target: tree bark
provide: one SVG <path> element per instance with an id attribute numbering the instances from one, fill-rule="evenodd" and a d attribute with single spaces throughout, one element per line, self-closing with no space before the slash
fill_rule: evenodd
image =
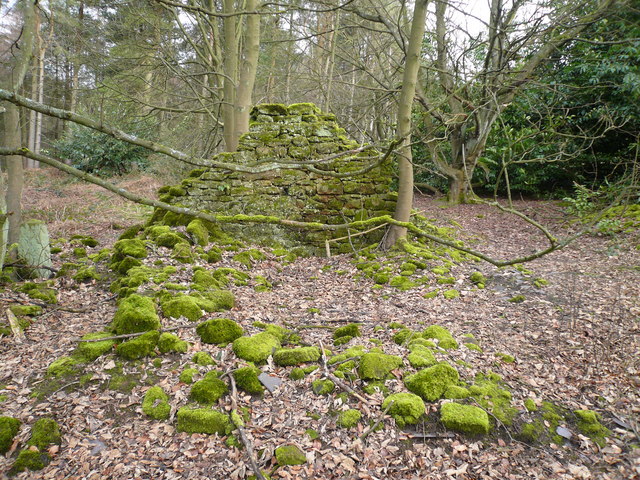
<path id="1" fill-rule="evenodd" d="M 236 101 L 234 135 L 236 136 L 235 141 L 235 151 L 237 149 L 238 141 L 240 136 L 248 131 L 249 125 L 249 116 L 252 104 L 252 98 L 257 69 L 260 44 L 260 15 L 251 14 L 246 17 L 246 28 L 244 36 L 244 54 L 242 60 L 238 89 Z M 255 11 L 257 8 L 257 0 L 247 0 L 246 5 L 246 11 Z"/>
<path id="2" fill-rule="evenodd" d="M 413 168 L 410 135 L 412 126 L 411 114 L 420 64 L 420 56 L 425 29 L 428 0 L 416 0 L 411 27 L 411 31 L 407 51 L 400 98 L 398 104 L 397 127 L 397 138 L 402 142 L 397 153 L 399 172 L 399 186 L 397 203 L 394 215 L 394 219 L 401 222 L 408 222 L 413 204 Z M 406 238 L 407 229 L 401 226 L 393 225 L 386 236 L 384 247 L 389 248 L 402 239 Z"/>
<path id="3" fill-rule="evenodd" d="M 223 90 L 224 94 L 222 110 L 223 112 L 223 136 L 225 144 L 225 150 L 229 152 L 237 150 L 238 142 L 238 137 L 236 133 L 235 113 L 237 81 L 238 47 L 236 32 L 236 16 L 229 16 L 224 18 L 223 22 L 224 40 L 224 71 Z M 224 0 L 224 13 L 234 13 L 234 0 Z"/>

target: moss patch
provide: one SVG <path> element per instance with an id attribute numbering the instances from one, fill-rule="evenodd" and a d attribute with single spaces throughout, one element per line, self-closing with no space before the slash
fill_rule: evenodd
<path id="1" fill-rule="evenodd" d="M 336 422 L 339 427 L 347 429 L 355 427 L 361 419 L 362 415 L 360 411 L 356 409 L 348 409 L 348 410 L 340 412 Z"/>
<path id="2" fill-rule="evenodd" d="M 163 332 L 160 336 L 158 340 L 158 350 L 162 353 L 174 352 L 177 353 L 186 353 L 188 349 L 189 345 L 187 341 L 181 340 L 177 335 L 167 332 Z"/>
<path id="3" fill-rule="evenodd" d="M 267 332 L 263 332 L 249 337 L 241 337 L 236 339 L 233 343 L 233 351 L 239 358 L 256 363 L 263 363 L 276 349 L 280 348 L 281 344 L 277 338 Z"/>
<path id="4" fill-rule="evenodd" d="M 313 346 L 308 347 L 302 347 L 291 349 L 283 349 L 276 351 L 273 355 L 274 364 L 282 366 L 288 366 L 299 365 L 303 363 L 316 362 L 320 359 L 321 354 L 319 348 Z"/>
<path id="5" fill-rule="evenodd" d="M 213 344 L 221 344 L 228 343 L 240 338 L 244 332 L 241 326 L 231 319 L 221 318 L 213 319 L 200 323 L 196 329 L 196 332 L 200 337 L 204 343 Z"/>
<path id="6" fill-rule="evenodd" d="M 143 332 L 151 330 L 157 330 L 161 328 L 160 320 L 156 312 L 155 304 L 151 298 L 142 296 L 136 294 L 132 294 L 121 301 L 112 323 L 112 329 L 117 335 Z"/>
<path id="7" fill-rule="evenodd" d="M 276 458 L 278 465 L 282 466 L 293 465 L 301 465 L 307 462 L 305 454 L 295 445 L 286 445 L 276 448 L 275 453 Z"/>
<path id="8" fill-rule="evenodd" d="M 360 359 L 358 370 L 359 377 L 365 380 L 383 380 L 395 369 L 402 365 L 402 358 L 392 355 L 388 355 L 381 353 L 365 353 Z"/>
<path id="9" fill-rule="evenodd" d="M 177 415 L 177 430 L 189 433 L 199 433 L 224 435 L 229 433 L 233 430 L 229 416 L 217 411 L 208 409 L 195 409 L 184 407 L 178 410 Z"/>
<path id="10" fill-rule="evenodd" d="M 195 368 L 186 368 L 180 373 L 179 380 L 182 382 L 188 384 L 192 384 L 194 380 L 194 376 L 195 376 L 199 373 L 197 369 Z"/>
<path id="11" fill-rule="evenodd" d="M 446 363 L 441 363 L 432 367 L 420 371 L 415 374 L 405 377 L 404 382 L 407 388 L 412 392 L 418 395 L 425 400 L 432 402 L 441 398 L 449 387 L 456 384 L 459 379 L 459 375 L 456 369 Z"/>
<path id="12" fill-rule="evenodd" d="M 160 386 L 153 386 L 145 394 L 142 404 L 142 409 L 145 414 L 157 420 L 165 420 L 169 418 L 171 407 L 169 403 L 169 398 Z"/>
<path id="13" fill-rule="evenodd" d="M 426 411 L 424 401 L 417 395 L 409 393 L 398 393 L 387 396 L 382 405 L 382 409 L 385 410 L 389 407 L 388 413 L 394 418 L 397 424 L 401 428 L 408 424 L 416 424 Z"/>
<path id="14" fill-rule="evenodd" d="M 361 335 L 359 325 L 354 323 L 338 328 L 334 331 L 333 336 L 334 340 L 343 337 L 358 337 Z"/>
<path id="15" fill-rule="evenodd" d="M 327 395 L 331 393 L 335 390 L 335 385 L 333 381 L 326 379 L 317 379 L 312 384 L 312 389 L 315 394 L 320 395 Z"/>
<path id="16" fill-rule="evenodd" d="M 606 445 L 606 437 L 610 435 L 610 431 L 600 423 L 598 414 L 596 412 L 588 410 L 574 410 L 573 412 L 577 420 L 577 427 L 579 431 L 594 441 L 598 446 L 603 447 Z"/>
<path id="17" fill-rule="evenodd" d="M 16 436 L 19 430 L 21 422 L 17 419 L 12 417 L 6 416 L 0 416 L 0 454 L 4 455 L 10 448 L 13 442 L 14 437 Z"/>
<path id="18" fill-rule="evenodd" d="M 116 348 L 116 354 L 126 359 L 131 360 L 139 359 L 151 355 L 154 351 L 160 337 L 160 333 L 157 331 L 149 331 L 137 337 L 118 345 Z"/>
<path id="19" fill-rule="evenodd" d="M 260 369 L 253 366 L 249 366 L 240 368 L 234 371 L 233 375 L 238 387 L 248 393 L 253 394 L 260 394 L 264 392 L 264 387 L 258 378 L 261 372 Z"/>
<path id="20" fill-rule="evenodd" d="M 192 358 L 192 361 L 198 365 L 202 366 L 215 365 L 216 363 L 210 354 L 206 352 L 201 351 L 195 353 Z"/>
<path id="21" fill-rule="evenodd" d="M 45 453 L 33 450 L 21 450 L 17 458 L 9 472 L 8 471 L 10 477 L 26 470 L 37 471 L 43 469 L 49 461 L 49 456 Z"/>
<path id="22" fill-rule="evenodd" d="M 458 349 L 458 342 L 456 341 L 448 330 L 438 325 L 431 325 L 422 333 L 422 337 L 426 339 L 434 339 L 438 341 L 438 346 L 445 349 Z"/>
<path id="23" fill-rule="evenodd" d="M 218 372 L 212 371 L 207 373 L 203 379 L 193 384 L 190 393 L 190 399 L 204 405 L 211 405 L 215 403 L 228 392 L 228 387 L 226 383 L 218 378 Z"/>
<path id="24" fill-rule="evenodd" d="M 487 434 L 490 429 L 489 418 L 486 412 L 478 407 L 467 405 L 463 405 L 455 403 L 448 403 L 441 406 L 440 413 L 442 422 L 445 427 L 452 430 L 468 434 L 477 435 Z"/>
<path id="25" fill-rule="evenodd" d="M 204 314 L 198 303 L 198 300 L 194 297 L 186 295 L 180 295 L 161 303 L 163 314 L 168 317 L 175 318 L 184 317 L 191 321 L 198 321 Z"/>

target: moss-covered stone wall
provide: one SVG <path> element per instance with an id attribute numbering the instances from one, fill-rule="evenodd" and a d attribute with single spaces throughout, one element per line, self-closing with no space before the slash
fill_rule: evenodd
<path id="1" fill-rule="evenodd" d="M 337 178 L 293 168 L 284 168 L 253 174 L 207 169 L 194 170 L 180 185 L 161 189 L 161 200 L 225 215 L 242 214 L 272 215 L 293 220 L 337 224 L 393 213 L 396 195 L 391 192 L 392 171 L 390 161 L 364 174 L 345 178 Z M 236 164 L 251 165 L 268 164 L 272 162 L 283 164 L 319 160 L 359 148 L 359 144 L 347 137 L 345 130 L 338 125 L 334 115 L 322 113 L 314 104 L 303 103 L 290 105 L 272 104 L 257 105 L 251 112 L 250 131 L 241 137 L 237 152 L 218 154 L 214 160 Z M 224 230 L 259 243 L 287 246 L 304 245 L 324 248 L 324 239 L 346 235 L 347 231 L 327 232 L 294 231 L 281 226 L 261 225 L 222 225 Z M 321 170 L 341 173 L 358 171 L 375 161 L 381 153 L 371 148 L 355 154 L 339 156 L 328 162 L 318 162 L 313 165 Z"/>

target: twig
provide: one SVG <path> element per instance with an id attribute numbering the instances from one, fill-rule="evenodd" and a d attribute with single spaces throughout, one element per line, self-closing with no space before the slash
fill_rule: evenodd
<path id="1" fill-rule="evenodd" d="M 236 383 L 233 375 L 229 373 L 228 377 L 229 377 L 232 389 L 231 395 L 232 409 L 231 417 L 233 422 L 239 433 L 241 440 L 245 447 L 252 468 L 258 480 L 266 480 L 261 471 L 257 463 L 251 442 L 248 438 L 244 429 L 243 424 L 238 412 Z"/>
<path id="2" fill-rule="evenodd" d="M 54 395 L 59 392 L 63 390 L 72 385 L 78 384 L 81 382 L 77 381 L 73 381 L 75 382 L 71 382 L 61 387 L 52 393 L 51 395 Z"/>
<path id="3" fill-rule="evenodd" d="M 25 264 L 18 262 L 11 262 L 13 263 L 8 263 L 3 266 L 6 267 L 14 267 L 30 269 L 44 269 L 49 271 L 53 273 L 58 273 L 59 270 L 49 266 L 43 265 L 33 265 Z"/>
<path id="4" fill-rule="evenodd" d="M 95 342 L 100 342 L 110 340 L 116 340 L 120 339 L 138 337 L 148 332 L 139 332 L 137 333 L 125 334 L 108 337 L 93 339 L 84 339 L 78 338 L 73 340 L 76 342 L 88 342 L 86 343 Z M 185 328 L 195 328 L 199 325 L 187 325 L 177 326 L 159 330 L 160 334 L 161 333 L 178 330 Z"/>
<path id="5" fill-rule="evenodd" d="M 324 369 L 323 376 L 331 381 L 342 389 L 362 402 L 368 405 L 369 403 L 365 398 L 360 395 L 347 385 L 340 379 L 330 372 L 328 367 L 327 360 L 326 356 L 324 352 L 324 347 L 322 342 L 320 339 L 320 347 L 322 355 L 323 369 Z"/>
<path id="6" fill-rule="evenodd" d="M 373 425 L 368 428 L 359 436 L 359 440 L 361 441 L 365 439 L 369 434 L 373 432 L 384 419 L 384 417 L 393 405 L 395 401 L 396 400 L 392 400 L 383 411 L 379 418 L 376 421 Z"/>

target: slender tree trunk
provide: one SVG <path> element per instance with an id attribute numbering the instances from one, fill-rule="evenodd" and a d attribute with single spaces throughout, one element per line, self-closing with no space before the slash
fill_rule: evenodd
<path id="1" fill-rule="evenodd" d="M 249 129 L 249 116 L 252 104 L 252 98 L 257 70 L 260 42 L 260 15 L 247 15 L 244 39 L 244 54 L 242 59 L 237 96 L 236 98 L 235 121 L 234 133 L 236 137 L 234 150 L 237 149 L 238 141 L 239 137 Z M 251 12 L 257 10 L 257 0 L 246 0 L 246 10 Z"/>
<path id="2" fill-rule="evenodd" d="M 223 22 L 224 38 L 224 71 L 223 90 L 224 94 L 222 110 L 223 112 L 223 136 L 225 143 L 225 150 L 230 152 L 237 150 L 237 141 L 238 137 L 236 133 L 235 112 L 237 80 L 238 46 L 236 34 L 236 16 L 229 16 L 224 18 Z M 234 13 L 234 0 L 224 0 L 223 5 L 224 13 Z"/>
<path id="3" fill-rule="evenodd" d="M 397 136 L 402 142 L 398 149 L 399 185 L 398 198 L 394 215 L 394 219 L 403 222 L 408 222 L 413 204 L 413 169 L 410 137 L 412 125 L 411 115 L 420 63 L 420 56 L 425 29 L 428 0 L 416 0 L 407 51 L 400 98 L 398 103 Z M 399 226 L 392 226 L 385 240 L 385 247 L 389 248 L 394 245 L 400 240 L 406 238 L 407 229 Z"/>

